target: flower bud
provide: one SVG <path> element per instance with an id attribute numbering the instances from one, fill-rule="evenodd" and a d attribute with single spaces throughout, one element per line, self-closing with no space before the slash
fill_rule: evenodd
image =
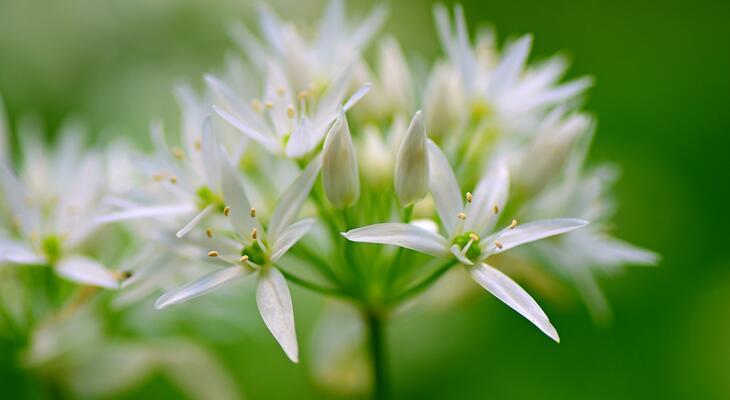
<path id="1" fill-rule="evenodd" d="M 429 127 L 431 138 L 438 142 L 448 133 L 450 129 L 457 125 L 465 107 L 465 94 L 460 83 L 458 71 L 448 66 L 441 64 L 437 64 L 431 74 L 424 95 L 424 111 L 426 119 L 426 123 Z"/>
<path id="2" fill-rule="evenodd" d="M 429 168 L 428 166 L 427 143 L 426 131 L 421 111 L 419 110 L 415 114 L 412 120 L 396 156 L 395 173 L 395 187 L 398 198 L 403 206 L 408 206 L 425 197 L 428 189 Z"/>
<path id="3" fill-rule="evenodd" d="M 347 121 L 341 108 L 339 114 L 328 133 L 323 146 L 322 155 L 322 178 L 325 194 L 329 201 L 337 208 L 342 208 L 350 206 L 358 200 L 360 190 L 357 159 Z"/>

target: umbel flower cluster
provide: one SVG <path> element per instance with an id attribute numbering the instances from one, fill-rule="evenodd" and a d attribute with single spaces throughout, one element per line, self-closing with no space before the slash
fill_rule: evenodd
<path id="1" fill-rule="evenodd" d="M 85 149 L 83 129 L 71 123 L 59 134 L 57 145 L 49 151 L 32 121 L 18 123 L 19 153 L 10 152 L 7 130 L 2 130 L 0 260 L 6 270 L 33 269 L 77 284 L 61 283 L 40 287 L 51 300 L 48 313 L 72 313 L 97 293 L 107 293 L 117 311 L 135 303 L 147 309 L 165 309 L 201 296 L 224 296 L 214 292 L 238 279 L 255 281 L 254 297 L 263 323 L 293 363 L 300 359 L 295 320 L 296 301 L 289 289 L 292 284 L 350 304 L 362 316 L 363 342 L 371 348 L 375 394 L 386 396 L 382 331 L 388 321 L 431 289 L 440 291 L 439 280 L 446 275 L 469 277 L 441 297 L 456 297 L 480 286 L 557 342 L 559 333 L 535 299 L 509 275 L 537 275 L 573 285 L 596 319 L 605 320 L 610 311 L 597 283 L 597 275 L 615 273 L 622 265 L 656 264 L 657 255 L 612 237 L 609 222 L 616 207 L 610 193 L 617 174 L 612 165 L 587 166 L 586 157 L 595 128 L 594 118 L 580 109 L 591 78 L 563 81 L 567 63 L 559 56 L 528 64 L 532 36 L 524 35 L 499 46 L 491 29 L 469 34 L 462 9 L 434 8 L 436 27 L 444 54 L 424 75 L 411 67 L 397 39 L 378 35 L 388 13 L 380 6 L 357 22 L 346 17 L 341 0 L 332 0 L 313 35 L 306 35 L 265 7 L 260 8 L 258 34 L 237 23 L 229 31 L 241 50 L 218 71 L 205 76 L 205 89 L 200 94 L 187 85 L 176 88 L 182 118 L 179 129 L 166 132 L 158 121 L 151 125 L 152 152 L 142 152 L 120 142 L 103 149 Z M 3 287 L 2 307 L 7 326 L 33 334 L 36 324 L 14 305 Z M 152 323 L 167 312 L 144 316 Z M 374 61 L 362 56 L 374 46 Z M 31 349 L 31 359 L 43 358 Z"/>

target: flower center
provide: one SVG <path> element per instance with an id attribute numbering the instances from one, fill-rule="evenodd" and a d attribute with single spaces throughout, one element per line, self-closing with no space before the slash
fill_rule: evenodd
<path id="1" fill-rule="evenodd" d="M 241 256 L 248 256 L 249 261 L 262 266 L 267 264 L 267 255 L 265 249 L 261 245 L 258 240 L 254 240 L 252 244 L 243 248 L 241 252 Z M 262 244 L 266 247 L 266 242 Z"/>
<path id="2" fill-rule="evenodd" d="M 43 253 L 46 257 L 48 261 L 52 266 L 55 262 L 59 260 L 61 256 L 62 246 L 62 241 L 60 237 L 53 235 L 44 237 L 41 241 L 41 249 Z"/>
<path id="3" fill-rule="evenodd" d="M 480 238 L 473 232 L 466 232 L 454 238 L 452 243 L 457 245 L 465 254 L 467 258 L 473 261 L 477 259 L 481 254 L 481 249 L 479 245 Z"/>
<path id="4" fill-rule="evenodd" d="M 225 206 L 223 198 L 217 194 L 211 189 L 207 186 L 201 186 L 196 192 L 197 197 L 198 195 L 199 204 L 198 204 L 201 209 L 206 207 L 210 205 L 214 205 L 222 211 Z"/>

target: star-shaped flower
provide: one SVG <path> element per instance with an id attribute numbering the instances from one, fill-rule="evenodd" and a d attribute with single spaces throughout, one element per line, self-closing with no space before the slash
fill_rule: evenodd
<path id="1" fill-rule="evenodd" d="M 294 222 L 308 196 L 320 169 L 321 161 L 320 157 L 315 158 L 285 191 L 273 213 L 267 228 L 264 229 L 256 215 L 256 209 L 251 206 L 237 170 L 222 155 L 222 188 L 225 201 L 230 207 L 229 218 L 237 240 L 220 240 L 215 242 L 224 247 L 207 253 L 233 266 L 212 272 L 180 288 L 166 293 L 157 300 L 155 305 L 159 309 L 203 295 L 227 283 L 254 273 L 258 274 L 257 292 L 256 297 L 259 311 L 267 327 L 291 360 L 298 363 L 298 352 L 291 299 L 286 280 L 274 264 L 315 225 L 315 219 L 305 219 Z"/>
<path id="2" fill-rule="evenodd" d="M 461 190 L 447 159 L 435 143 L 429 140 L 430 186 L 441 222 L 446 232 L 445 236 L 411 224 L 399 223 L 382 223 L 358 228 L 342 234 L 351 241 L 395 245 L 442 258 L 453 258 L 465 266 L 476 282 L 530 321 L 555 341 L 559 341 L 558 334 L 540 307 L 525 290 L 503 273 L 485 262 L 490 256 L 504 252 L 523 244 L 575 230 L 586 225 L 588 221 L 566 218 L 541 220 L 521 225 L 514 220 L 506 228 L 493 232 L 497 215 L 504 207 L 509 187 L 508 173 L 506 167 L 498 163 L 489 169 L 479 182 L 473 195 L 467 192 L 465 205 Z"/>

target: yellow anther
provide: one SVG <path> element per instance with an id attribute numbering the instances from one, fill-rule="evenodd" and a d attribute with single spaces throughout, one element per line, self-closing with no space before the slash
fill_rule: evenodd
<path id="1" fill-rule="evenodd" d="M 515 219 L 513 219 L 510 224 L 509 227 L 509 229 L 514 229 L 517 225 L 517 220 Z"/>
<path id="2" fill-rule="evenodd" d="M 243 255 L 239 260 L 240 262 L 244 263 L 248 262 L 249 258 L 247 255 Z"/>
<path id="3" fill-rule="evenodd" d="M 174 147 L 170 149 L 172 155 L 179 160 L 183 160 L 185 158 L 185 154 L 183 150 L 179 147 Z"/>
<path id="4" fill-rule="evenodd" d="M 473 200 L 473 195 L 469 192 L 467 192 L 466 195 L 466 199 L 467 203 L 471 203 Z"/>
<path id="5" fill-rule="evenodd" d="M 290 118 L 294 118 L 296 113 L 294 107 L 291 105 L 290 104 L 287 108 L 287 116 Z"/>
<path id="6" fill-rule="evenodd" d="M 499 210 L 499 206 L 496 204 L 493 205 L 493 210 L 494 214 L 498 214 L 500 209 Z"/>
<path id="7" fill-rule="evenodd" d="M 494 242 L 495 246 L 499 249 L 502 249 L 504 247 L 502 243 L 503 242 L 501 242 L 497 240 L 497 241 Z"/>
<path id="8" fill-rule="evenodd" d="M 209 257 L 215 257 L 219 256 L 219 253 L 216 251 L 210 251 L 208 254 Z"/>
<path id="9" fill-rule="evenodd" d="M 261 103 L 258 99 L 254 99 L 252 100 L 251 101 L 251 107 L 255 110 L 253 111 L 260 112 L 261 110 Z"/>
<path id="10" fill-rule="evenodd" d="M 475 241 L 475 242 L 480 240 L 479 236 L 472 232 L 469 236 L 470 240 Z"/>
<path id="11" fill-rule="evenodd" d="M 267 101 L 264 105 L 265 108 L 268 109 L 272 109 L 273 107 L 273 103 L 271 101 Z"/>
<path id="12" fill-rule="evenodd" d="M 253 218 L 257 217 L 256 216 L 256 210 L 255 208 L 251 208 L 250 211 L 250 216 Z"/>
<path id="13" fill-rule="evenodd" d="M 255 228 L 253 228 L 251 234 L 252 239 L 256 240 L 257 238 L 257 229 Z"/>
<path id="14" fill-rule="evenodd" d="M 170 183 L 175 184 L 177 183 L 177 179 L 174 175 L 169 178 Z"/>
<path id="15" fill-rule="evenodd" d="M 197 139 L 194 142 L 194 148 L 199 151 L 202 149 L 202 144 L 201 140 Z"/>
<path id="16" fill-rule="evenodd" d="M 298 93 L 298 98 L 301 100 L 306 99 L 310 94 L 308 91 L 304 90 L 303 90 Z"/>
<path id="17" fill-rule="evenodd" d="M 152 174 L 152 178 L 155 182 L 159 182 L 163 180 L 165 176 L 163 173 L 157 173 L 153 175 Z"/>
<path id="18" fill-rule="evenodd" d="M 206 230 L 206 234 L 208 238 L 212 238 L 212 230 L 213 229 L 209 228 L 207 229 Z"/>
<path id="19" fill-rule="evenodd" d="M 461 212 L 457 214 L 457 218 L 462 221 L 466 219 L 466 217 L 467 217 L 465 213 Z"/>
<path id="20" fill-rule="evenodd" d="M 285 89 L 282 87 L 280 87 L 276 89 L 276 91 L 277 95 L 282 96 L 285 94 Z"/>
<path id="21" fill-rule="evenodd" d="M 229 216 L 230 214 L 230 207 L 226 206 L 225 208 L 224 206 L 223 212 L 225 216 Z"/>

